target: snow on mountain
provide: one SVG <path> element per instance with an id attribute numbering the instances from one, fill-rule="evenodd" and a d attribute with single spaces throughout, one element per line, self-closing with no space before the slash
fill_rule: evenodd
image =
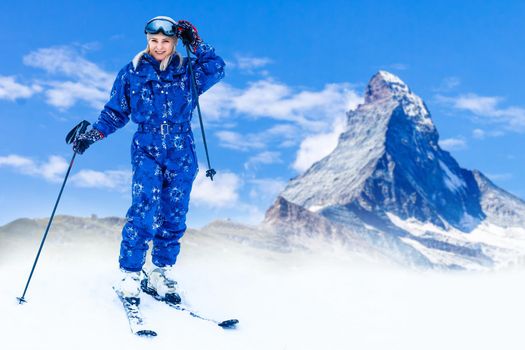
<path id="1" fill-rule="evenodd" d="M 525 202 L 515 196 L 514 196 L 493 184 L 488 178 L 478 171 L 474 171 L 473 173 L 482 194 L 481 199 L 481 205 L 483 210 L 487 215 L 488 221 L 502 227 L 518 227 L 525 228 Z"/>
<path id="2" fill-rule="evenodd" d="M 341 134 L 336 149 L 330 154 L 313 165 L 303 174 L 291 180 L 275 202 L 274 207 L 290 207 L 294 205 L 324 217 L 332 223 L 342 224 L 355 235 L 360 232 L 361 240 L 371 241 L 375 247 L 383 247 L 383 239 L 377 239 L 377 232 L 398 242 L 395 254 L 402 250 L 407 254 L 413 254 L 407 245 L 421 254 L 434 266 L 453 268 L 491 267 L 497 261 L 510 259 L 497 259 L 494 248 L 485 243 L 473 244 L 467 237 L 484 223 L 490 223 L 502 227 L 525 227 L 525 203 L 493 185 L 480 172 L 463 169 L 449 153 L 441 149 L 438 143 L 439 135 L 433 123 L 429 112 L 422 99 L 413 93 L 402 80 L 388 72 L 380 71 L 372 77 L 365 91 L 365 102 L 352 111 L 348 111 L 348 129 Z M 270 208 L 264 221 L 285 233 L 291 225 L 296 226 L 308 215 L 291 216 Z M 401 222 L 418 222 L 422 225 L 431 224 L 438 231 L 462 232 L 463 238 L 456 241 L 444 240 L 442 234 L 416 235 Z"/>
<path id="3" fill-rule="evenodd" d="M 261 226 L 270 232 L 276 232 L 283 240 L 284 245 L 293 249 L 303 249 L 317 251 L 321 245 L 339 246 L 344 247 L 348 254 L 356 255 L 372 261 L 386 261 L 405 266 L 431 266 L 432 264 L 426 257 L 410 246 L 372 226 L 368 225 L 344 208 L 331 208 L 331 216 L 337 216 L 337 220 L 331 220 L 325 216 L 308 210 L 298 205 L 289 202 L 280 196 L 276 202 L 266 213 L 266 220 Z"/>

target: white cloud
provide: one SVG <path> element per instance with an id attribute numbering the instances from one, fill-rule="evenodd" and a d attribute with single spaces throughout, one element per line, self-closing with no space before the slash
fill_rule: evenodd
<path id="1" fill-rule="evenodd" d="M 59 183 L 63 181 L 66 172 L 69 165 L 68 161 L 62 157 L 54 155 L 48 157 L 48 160 L 44 162 L 37 162 L 30 158 L 13 154 L 6 156 L 0 157 L 0 167 L 9 167 L 21 174 L 42 178 L 47 181 L 55 183 Z M 131 171 L 117 171 L 113 170 L 103 171 L 88 170 L 86 169 L 70 176 L 69 183 L 77 187 L 92 188 L 103 188 L 117 190 L 123 192 L 129 190 L 131 182 Z"/>
<path id="2" fill-rule="evenodd" d="M 332 120 L 334 114 L 340 113 L 344 114 L 346 105 L 353 96 L 353 92 L 348 90 L 349 86 L 345 84 L 328 84 L 322 91 L 301 91 L 297 93 L 293 93 L 292 89 L 288 86 L 270 81 L 260 81 L 254 83 L 237 98 L 234 102 L 235 109 L 239 112 L 256 117 L 268 117 L 280 120 L 292 121 L 297 123 L 307 129 L 314 130 L 324 126 L 323 120 L 327 119 Z"/>
<path id="3" fill-rule="evenodd" d="M 439 144 L 443 149 L 451 151 L 452 150 L 459 150 L 464 149 L 468 146 L 465 140 L 461 138 L 447 138 L 449 139 L 444 139 L 439 141 Z"/>
<path id="4" fill-rule="evenodd" d="M 264 67 L 273 62 L 274 61 L 267 57 L 258 57 L 243 55 L 237 55 L 235 61 L 236 62 L 230 62 L 229 66 L 232 68 L 236 68 L 241 70 L 245 72 L 252 73 L 257 69 Z"/>
<path id="5" fill-rule="evenodd" d="M 106 83 L 111 83 L 115 76 L 106 72 L 98 67 L 95 63 L 91 62 L 80 56 L 80 52 L 71 47 L 63 46 L 57 46 L 59 47 L 42 48 L 30 53 L 22 58 L 25 65 L 43 69 L 52 74 L 63 74 L 68 77 L 76 78 L 78 80 L 92 83 L 93 84 Z"/>
<path id="6" fill-rule="evenodd" d="M 507 107 L 500 107 L 501 102 L 503 101 L 503 97 L 485 96 L 481 96 L 472 93 L 455 97 L 436 96 L 439 102 L 451 104 L 453 108 L 467 111 L 488 122 L 500 124 L 509 130 L 523 132 L 525 131 L 525 108 L 515 106 Z"/>
<path id="7" fill-rule="evenodd" d="M 254 179 L 246 181 L 253 186 L 252 187 L 249 193 L 250 198 L 258 201 L 258 202 L 267 200 L 271 201 L 275 200 L 276 196 L 285 188 L 286 182 L 279 179 L 265 178 L 261 179 Z"/>
<path id="8" fill-rule="evenodd" d="M 267 146 L 261 138 L 259 134 L 241 134 L 237 132 L 226 130 L 222 131 L 215 132 L 215 134 L 221 142 L 221 146 L 227 148 L 236 150 L 245 151 L 256 149 L 262 149 Z"/>
<path id="9" fill-rule="evenodd" d="M 479 139 L 484 139 L 487 137 L 497 137 L 505 135 L 503 134 L 505 133 L 499 130 L 494 130 L 488 131 L 481 129 L 477 128 L 473 130 L 472 135 L 474 138 Z"/>
<path id="10" fill-rule="evenodd" d="M 263 220 L 266 212 L 262 210 L 258 207 L 253 205 L 245 204 L 241 204 L 238 209 L 238 213 L 236 219 L 235 217 L 236 221 L 243 222 L 252 225 L 256 225 L 260 224 Z"/>
<path id="11" fill-rule="evenodd" d="M 100 110 L 103 106 L 109 97 L 109 92 L 105 89 L 97 88 L 93 86 L 89 86 L 82 82 L 75 82 L 68 81 L 64 82 L 50 82 L 48 83 L 50 87 L 46 92 L 48 103 L 56 107 L 66 109 L 74 105 L 77 101 L 82 100 L 95 109 Z"/>
<path id="12" fill-rule="evenodd" d="M 346 129 L 346 118 L 340 117 L 335 120 L 333 126 L 332 131 L 325 133 L 311 135 L 307 137 L 302 141 L 294 162 L 292 166 L 295 170 L 301 173 L 307 170 L 313 164 L 328 155 L 336 148 L 340 134 Z"/>
<path id="13" fill-rule="evenodd" d="M 41 86 L 35 84 L 30 86 L 24 85 L 19 83 L 15 81 L 15 77 L 11 76 L 0 76 L 0 99 L 3 99 L 13 101 L 17 99 L 24 98 L 29 98 L 34 94 L 42 91 Z"/>
<path id="14" fill-rule="evenodd" d="M 0 157 L 0 166 L 8 166 L 19 169 L 23 169 L 28 168 L 35 163 L 31 159 L 15 155 L 9 155 L 7 156 Z"/>
<path id="15" fill-rule="evenodd" d="M 269 78 L 249 83 L 246 89 L 239 89 L 223 83 L 203 95 L 202 100 L 207 112 L 216 119 L 223 117 L 231 117 L 231 114 L 238 114 L 253 118 L 268 118 L 280 121 L 292 122 L 308 130 L 317 131 L 321 130 L 331 123 L 335 116 L 344 114 L 347 110 L 362 102 L 362 98 L 346 83 L 325 85 L 321 91 L 296 91 L 287 85 L 275 82 Z"/>
<path id="16" fill-rule="evenodd" d="M 446 77 L 441 81 L 440 86 L 433 90 L 441 92 L 446 92 L 451 90 L 455 88 L 461 84 L 461 80 L 457 77 L 451 76 L 450 77 Z"/>
<path id="17" fill-rule="evenodd" d="M 59 108 L 66 109 L 74 105 L 79 101 L 83 101 L 95 109 L 100 109 L 108 99 L 110 90 L 116 74 L 105 71 L 92 62 L 82 57 L 80 52 L 71 47 L 59 46 L 61 47 L 42 48 L 30 53 L 23 58 L 24 64 L 33 67 L 42 69 L 52 75 L 64 77 L 67 80 L 50 80 L 39 82 L 46 88 L 45 93 L 49 104 Z"/>
<path id="18" fill-rule="evenodd" d="M 291 124 L 276 124 L 272 126 L 272 127 L 265 131 L 265 133 L 276 136 L 284 136 L 282 137 L 288 136 L 297 132 L 299 130 L 298 129 L 295 125 Z"/>
<path id="19" fill-rule="evenodd" d="M 272 63 L 273 63 L 273 60 L 267 57 L 258 57 L 247 55 L 243 55 L 237 54 L 234 60 L 226 60 L 226 66 L 227 70 L 234 69 L 244 74 L 251 74 L 249 75 L 258 74 L 264 76 L 268 76 L 269 72 L 263 68 Z"/>
<path id="20" fill-rule="evenodd" d="M 83 169 L 71 177 L 71 182 L 78 187 L 89 188 L 99 188 L 116 190 L 122 192 L 128 191 L 131 186 L 132 174 L 130 171 L 113 170 L 101 171 L 87 169 Z"/>
<path id="21" fill-rule="evenodd" d="M 217 131 L 215 135 L 221 142 L 221 146 L 227 148 L 242 151 L 259 150 L 267 148 L 270 146 L 283 147 L 291 147 L 298 143 L 297 137 L 301 135 L 301 130 L 292 124 L 284 124 L 280 123 L 255 133 L 244 133 L 228 130 Z"/>
<path id="22" fill-rule="evenodd" d="M 232 110 L 233 99 L 240 94 L 240 90 L 237 89 L 226 83 L 219 83 L 198 98 L 203 112 L 207 120 L 215 121 L 229 117 Z"/>
<path id="23" fill-rule="evenodd" d="M 222 147 L 242 151 L 260 150 L 265 149 L 271 146 L 282 148 L 294 146 L 299 143 L 298 137 L 301 137 L 301 130 L 297 127 L 291 124 L 276 124 L 271 127 L 256 133 L 242 133 L 229 130 L 224 130 L 216 132 L 215 135 L 219 138 Z"/>
<path id="24" fill-rule="evenodd" d="M 13 154 L 8 156 L 0 157 L 0 167 L 4 166 L 9 167 L 22 174 L 38 177 L 41 177 L 50 182 L 61 182 L 69 164 L 63 157 L 53 155 L 48 158 L 47 162 L 38 163 L 29 158 Z"/>
<path id="25" fill-rule="evenodd" d="M 278 179 L 252 179 L 244 181 L 241 177 L 231 172 L 222 170 L 218 170 L 213 182 L 205 176 L 205 166 L 199 163 L 200 171 L 193 185 L 190 202 L 196 208 L 212 209 L 216 216 L 225 216 L 239 222 L 243 222 L 249 224 L 259 224 L 264 217 L 267 205 L 266 202 L 270 203 L 274 200 L 276 195 L 285 187 L 286 183 Z M 248 193 L 253 202 L 245 202 L 240 197 L 241 189 L 248 184 L 251 187 Z"/>
<path id="26" fill-rule="evenodd" d="M 303 171 L 316 161 L 327 155 L 336 147 L 339 134 L 344 131 L 346 123 L 346 112 L 362 102 L 362 98 L 347 83 L 339 84 L 327 84 L 321 91 L 295 91 L 289 86 L 266 79 L 250 83 L 246 89 L 242 90 L 223 83 L 217 90 L 213 89 L 205 95 L 206 107 L 217 121 L 222 116 L 241 115 L 253 118 L 267 118 L 287 123 L 282 123 L 267 130 L 257 133 L 243 134 L 229 130 L 223 130 L 216 133 L 223 147 L 244 151 L 251 150 L 263 150 L 276 143 L 279 147 L 289 147 L 301 143 L 293 168 L 299 171 Z M 280 142 L 268 142 L 276 138 L 281 138 Z"/>
<path id="27" fill-rule="evenodd" d="M 261 80 L 252 83 L 233 100 L 233 107 L 237 112 L 256 117 L 268 117 L 283 120 L 291 120 L 288 118 L 293 118 L 290 107 L 293 98 L 291 88 L 286 85 L 274 82 L 270 80 Z M 296 116 L 293 120 L 298 121 Z"/>
<path id="28" fill-rule="evenodd" d="M 479 139 L 484 139 L 486 135 L 486 132 L 484 130 L 477 128 L 473 130 L 472 134 L 474 138 Z"/>
<path id="29" fill-rule="evenodd" d="M 37 167 L 37 171 L 46 179 L 50 181 L 62 181 L 65 174 L 68 168 L 69 164 L 63 157 L 57 156 L 50 156 L 47 162 L 44 163 Z"/>
<path id="30" fill-rule="evenodd" d="M 215 208 L 223 208 L 232 207 L 238 204 L 239 198 L 239 190 L 242 184 L 241 180 L 236 174 L 226 171 L 222 171 L 218 170 L 212 182 L 210 178 L 205 176 L 205 172 L 206 166 L 199 164 L 200 170 L 194 183 L 191 194 L 191 201 L 198 206 L 205 206 Z"/>
<path id="31" fill-rule="evenodd" d="M 280 139 L 279 142 L 281 143 L 276 143 L 277 146 L 281 148 L 285 148 L 294 146 L 300 142 L 297 140 L 297 136 L 301 134 L 300 130 L 298 127 L 291 124 L 276 124 L 262 133 L 269 138 L 269 142 L 275 139 Z"/>
<path id="32" fill-rule="evenodd" d="M 496 107 L 498 103 L 502 100 L 500 97 L 487 97 L 479 96 L 475 94 L 469 94 L 461 96 L 454 99 L 454 107 L 461 109 L 467 110 L 475 114 L 480 115 L 488 115 L 492 114 L 496 111 Z"/>
<path id="33" fill-rule="evenodd" d="M 245 162 L 244 167 L 247 170 L 252 169 L 256 169 L 258 164 L 269 164 L 284 163 L 280 157 L 280 152 L 269 151 L 265 151 L 257 154 L 249 158 L 247 162 Z"/>

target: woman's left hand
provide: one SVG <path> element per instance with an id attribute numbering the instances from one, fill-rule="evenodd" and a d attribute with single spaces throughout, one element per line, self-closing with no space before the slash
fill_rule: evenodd
<path id="1" fill-rule="evenodd" d="M 182 39 L 184 45 L 189 45 L 195 50 L 197 44 L 203 41 L 202 40 L 199 35 L 197 29 L 189 21 L 183 20 L 179 20 L 177 27 L 177 34 L 176 34 L 178 38 Z"/>

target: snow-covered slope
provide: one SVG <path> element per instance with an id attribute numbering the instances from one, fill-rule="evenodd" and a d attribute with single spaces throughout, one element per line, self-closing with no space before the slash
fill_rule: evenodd
<path id="1" fill-rule="evenodd" d="M 275 203 L 266 213 L 266 220 L 261 226 L 270 232 L 275 232 L 278 237 L 282 237 L 283 244 L 290 249 L 299 248 L 314 251 L 319 248 L 319 244 L 344 247 L 348 254 L 357 254 L 371 261 L 377 261 L 388 262 L 405 266 L 432 266 L 431 262 L 422 254 L 415 249 L 389 234 L 365 223 L 357 216 L 343 207 L 339 208 L 331 207 L 330 214 L 338 219 L 332 220 L 325 216 L 308 210 L 290 202 L 279 196 Z"/>
<path id="2" fill-rule="evenodd" d="M 348 128 L 340 137 L 336 149 L 326 157 L 314 164 L 303 174 L 291 180 L 275 202 L 274 207 L 282 207 L 283 201 L 325 217 L 330 223 L 343 225 L 350 231 L 371 243 L 375 247 L 383 247 L 383 239 L 377 239 L 377 231 L 398 241 L 397 246 L 409 246 L 419 252 L 434 265 L 455 268 L 490 267 L 494 262 L 508 259 L 497 259 L 488 246 L 477 246 L 466 237 L 455 242 L 443 240 L 441 235 L 418 236 L 399 223 L 407 221 L 430 224 L 440 231 L 458 231 L 466 234 L 480 228 L 482 223 L 490 223 L 502 227 L 525 227 L 525 202 L 498 188 L 479 172 L 463 169 L 449 153 L 441 149 L 438 143 L 439 137 L 428 110 L 421 98 L 414 94 L 404 82 L 388 72 L 381 71 L 372 77 L 365 91 L 365 102 L 352 111 L 348 112 Z M 291 226 L 297 226 L 307 215 L 283 215 L 281 211 L 270 208 L 264 221 L 286 234 Z M 363 226 L 370 232 L 363 234 Z M 411 250 L 401 250 L 412 255 Z"/>
<path id="3" fill-rule="evenodd" d="M 28 303 L 20 307 L 15 300 L 21 293 L 47 220 L 21 219 L 11 225 L 0 227 L 0 329 L 2 349 L 15 350 L 124 349 L 128 350 L 209 349 L 217 350 L 274 349 L 300 350 L 321 349 L 422 349 L 468 348 L 483 349 L 522 349 L 521 317 L 525 312 L 523 270 L 495 273 L 448 273 L 401 269 L 374 263 L 335 244 L 328 244 L 311 236 L 310 251 L 292 249 L 286 252 L 276 252 L 273 248 L 261 246 L 264 230 L 225 221 L 217 221 L 200 230 L 191 230 L 183 239 L 183 248 L 178 264 L 178 281 L 185 291 L 185 299 L 200 312 L 213 317 L 237 317 L 242 321 L 236 331 L 225 331 L 161 305 L 147 297 L 142 298 L 143 313 L 160 335 L 155 339 L 140 339 L 130 334 L 127 322 L 111 286 L 117 275 L 116 256 L 118 252 L 119 219 L 76 218 L 59 216 L 52 228 L 27 296 Z M 6 251 L 3 244 L 14 239 L 18 242 Z"/>
<path id="4" fill-rule="evenodd" d="M 502 227 L 518 227 L 525 228 L 525 205 L 524 201 L 514 196 L 493 184 L 488 178 L 478 171 L 474 171 L 473 173 L 481 192 L 481 205 L 484 212 L 487 216 L 488 221 Z"/>

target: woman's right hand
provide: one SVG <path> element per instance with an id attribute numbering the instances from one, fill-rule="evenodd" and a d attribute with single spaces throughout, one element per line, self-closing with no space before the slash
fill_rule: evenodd
<path id="1" fill-rule="evenodd" d="M 73 148 L 74 152 L 81 154 L 83 154 L 87 149 L 90 145 L 104 137 L 102 133 L 95 129 L 91 129 L 91 130 L 85 133 L 79 135 L 73 142 Z"/>

